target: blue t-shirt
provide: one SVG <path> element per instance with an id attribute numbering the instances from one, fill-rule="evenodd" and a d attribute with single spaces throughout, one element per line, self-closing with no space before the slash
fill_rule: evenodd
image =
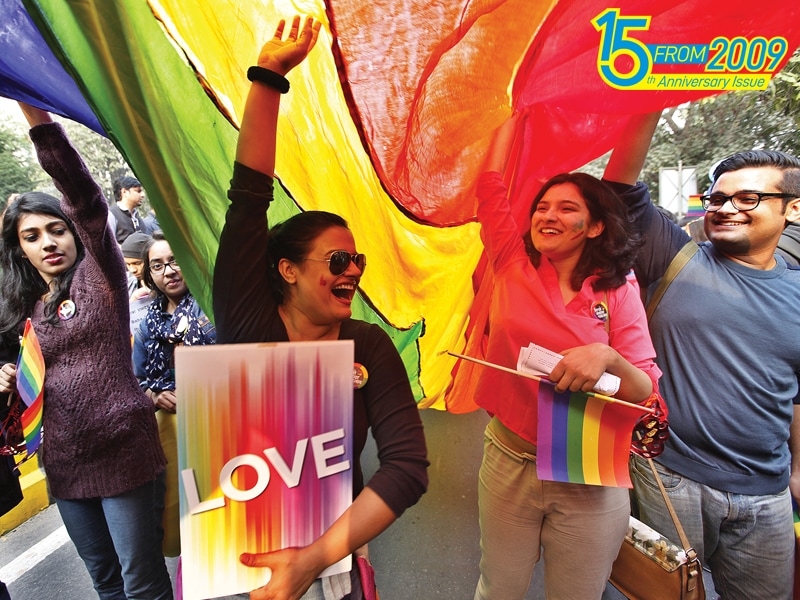
<path id="1" fill-rule="evenodd" d="M 658 385 L 668 407 L 671 435 L 658 462 L 687 477 L 720 490 L 751 495 L 775 494 L 788 487 L 790 469 L 789 431 L 798 394 L 800 364 L 800 270 L 789 269 L 782 257 L 776 256 L 776 266 L 769 270 L 752 269 L 725 257 L 710 242 L 703 243 L 667 289 L 651 319 L 650 329 L 657 356 L 656 361 L 664 373 Z M 690 238 L 685 232 L 663 216 L 648 199 L 630 194 L 629 210 L 645 240 L 636 269 L 638 279 L 652 293 L 675 254 Z"/>

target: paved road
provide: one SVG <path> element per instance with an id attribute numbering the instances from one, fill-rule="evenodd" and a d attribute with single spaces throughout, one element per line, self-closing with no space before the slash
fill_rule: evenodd
<path id="1" fill-rule="evenodd" d="M 488 418 L 481 412 L 459 415 L 427 410 L 422 412 L 429 446 L 431 484 L 428 493 L 397 522 L 369 546 L 382 600 L 428 600 L 435 597 L 450 600 L 471 600 L 478 577 L 479 537 L 477 518 L 476 481 L 482 450 L 482 432 Z M 88 600 L 96 598 L 88 575 L 65 532 L 56 508 L 52 506 L 0 539 L 0 580 L 8 582 L 13 600 Z M 541 570 L 537 570 L 533 584 L 525 600 L 544 600 Z M 602 600 L 624 600 L 623 596 L 609 585 Z M 176 559 L 167 559 L 174 579 Z M 376 468 L 374 461 L 365 465 L 365 474 Z M 373 454 L 368 446 L 366 454 Z"/>

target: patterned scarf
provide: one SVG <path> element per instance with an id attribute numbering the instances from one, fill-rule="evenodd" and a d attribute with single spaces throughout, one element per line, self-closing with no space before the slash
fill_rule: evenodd
<path id="1" fill-rule="evenodd" d="M 146 365 L 147 387 L 157 392 L 175 389 L 174 368 L 174 348 L 178 345 L 200 345 L 213 344 L 216 336 L 205 333 L 195 315 L 201 315 L 207 323 L 206 318 L 197 306 L 193 296 L 187 292 L 172 315 L 164 311 L 167 298 L 159 298 L 150 304 L 145 319 L 148 336 L 145 342 L 147 357 Z"/>

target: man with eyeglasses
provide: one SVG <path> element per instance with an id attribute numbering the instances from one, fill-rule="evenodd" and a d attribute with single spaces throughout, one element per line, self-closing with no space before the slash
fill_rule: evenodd
<path id="1" fill-rule="evenodd" d="M 798 435 L 789 436 L 800 397 L 800 270 L 789 267 L 775 249 L 787 224 L 800 221 L 800 159 L 779 152 L 753 151 L 738 153 L 722 161 L 715 170 L 710 191 L 703 199 L 706 242 L 697 245 L 685 231 L 664 217 L 646 197 L 628 195 L 630 216 L 645 239 L 635 270 L 640 283 L 652 298 L 672 261 L 687 260 L 670 282 L 649 320 L 650 330 L 663 376 L 658 384 L 669 410 L 670 434 L 664 453 L 656 459 L 657 469 L 690 541 L 713 576 L 717 592 L 726 600 L 787 599 L 792 597 L 794 542 L 791 495 L 800 499 L 800 418 L 794 426 Z M 637 181 L 659 114 L 634 118 L 605 173 L 609 180 L 632 185 Z M 630 465 L 641 519 L 674 540 L 679 538 L 647 464 L 634 456 Z"/>

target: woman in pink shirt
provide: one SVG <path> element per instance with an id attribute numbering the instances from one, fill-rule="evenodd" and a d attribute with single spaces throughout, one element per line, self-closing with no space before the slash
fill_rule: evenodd
<path id="1" fill-rule="evenodd" d="M 480 176 L 477 188 L 481 234 L 495 278 L 490 312 L 487 361 L 514 368 L 521 349 L 532 342 L 563 355 L 550 374 L 557 391 L 591 391 L 604 371 L 621 378 L 617 398 L 635 403 L 645 402 L 657 393 L 658 369 L 637 284 L 628 278 L 637 247 L 637 240 L 629 231 L 625 206 L 609 185 L 585 173 L 560 174 L 545 183 L 532 203 L 529 227 L 523 236 L 512 216 L 507 189 L 502 176 L 516 120 L 512 119 L 499 130 L 488 156 L 487 171 Z M 588 600 L 601 597 L 613 563 L 626 531 L 630 512 L 628 489 L 538 480 L 536 473 L 537 382 L 493 369 L 484 370 L 476 390 L 476 402 L 494 416 L 485 431 L 484 457 L 479 477 L 479 501 L 482 558 L 475 600 L 524 599 L 536 562 L 543 556 L 547 598 Z"/>

